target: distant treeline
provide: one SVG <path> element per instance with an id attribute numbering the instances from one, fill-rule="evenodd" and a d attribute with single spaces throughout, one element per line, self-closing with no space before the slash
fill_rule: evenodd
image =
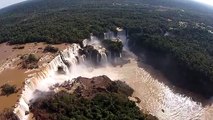
<path id="1" fill-rule="evenodd" d="M 72 43 L 89 37 L 90 33 L 92 33 L 100 37 L 103 37 L 103 32 L 109 30 L 114 30 L 117 26 L 121 27 L 132 28 L 150 28 L 154 32 L 159 29 L 164 30 L 165 33 L 165 27 L 173 26 L 176 22 L 175 21 L 168 25 L 167 18 L 175 19 L 178 21 L 184 19 L 187 21 L 192 21 L 190 20 L 205 22 L 202 20 L 206 18 L 206 23 L 210 21 L 207 16 L 202 17 L 181 12 L 179 9 L 173 9 L 168 7 L 164 7 L 160 8 L 154 6 L 152 7 L 136 0 L 131 1 L 129 0 L 124 1 L 120 0 L 77 0 L 79 1 L 71 0 L 32 0 L 10 8 L 4 9 L 0 13 L 0 42 L 4 42 L 8 41 L 12 44 L 32 42 L 41 42 L 56 43 L 67 42 Z M 153 1 L 157 4 L 161 4 L 165 2 L 163 2 Z M 150 1 L 145 1 L 143 2 L 151 4 Z M 183 13 L 182 17 L 179 16 Z"/>

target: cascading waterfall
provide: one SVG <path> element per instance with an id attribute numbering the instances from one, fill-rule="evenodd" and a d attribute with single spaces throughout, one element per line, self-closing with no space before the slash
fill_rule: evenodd
<path id="1" fill-rule="evenodd" d="M 127 37 L 128 36 L 127 31 L 120 28 L 117 28 L 117 37 L 120 41 L 121 39 L 122 44 L 123 42 L 124 48 L 125 49 L 129 50 L 128 49 L 128 43 L 129 41 Z"/>
<path id="2" fill-rule="evenodd" d="M 43 71 L 37 74 L 36 77 L 31 78 L 27 80 L 26 79 L 25 85 L 22 92 L 21 97 L 15 107 L 14 112 L 19 118 L 21 120 L 28 120 L 29 118 L 29 108 L 30 100 L 40 96 L 34 96 L 35 89 L 36 90 L 45 91 L 49 91 L 49 87 L 57 83 L 61 83 L 65 81 L 79 76 L 78 66 L 80 65 L 84 65 L 86 56 L 84 55 L 80 55 L 78 50 L 82 49 L 79 44 L 72 44 L 71 46 L 63 51 L 50 62 Z M 106 50 L 99 45 L 93 45 L 95 46 L 99 46 L 94 48 L 99 52 L 101 56 L 101 63 L 106 63 L 107 61 Z M 59 66 L 63 68 L 63 70 L 65 73 L 65 75 L 61 75 L 57 73 L 58 69 Z M 84 41 L 84 45 L 86 46 L 87 42 L 88 41 Z M 70 66 L 67 65 L 69 62 Z"/>
<path id="3" fill-rule="evenodd" d="M 104 64 L 108 62 L 108 59 L 106 53 L 106 49 L 104 48 L 98 48 L 94 47 L 97 51 L 98 49 L 99 54 L 100 52 L 101 58 L 101 63 Z M 97 56 L 97 58 L 98 58 L 98 57 Z"/>
<path id="4" fill-rule="evenodd" d="M 69 80 L 79 76 L 83 74 L 78 71 L 79 67 L 85 66 L 87 56 L 84 54 L 79 54 L 79 50 L 83 50 L 79 44 L 72 44 L 71 46 L 63 51 L 52 60 L 42 71 L 35 76 L 25 81 L 25 84 L 20 98 L 18 102 L 15 107 L 14 112 L 19 118 L 21 120 L 28 120 L 29 118 L 29 105 L 31 100 L 34 99 L 40 96 L 35 96 L 34 93 L 36 90 L 45 91 L 49 91 L 49 87 L 57 83 L 61 83 L 67 80 Z M 97 37 L 96 37 L 91 34 L 90 41 L 86 39 L 82 41 L 83 47 L 85 47 L 88 45 L 94 46 L 92 47 L 96 50 L 97 50 L 100 55 L 100 63 L 103 64 L 107 64 L 109 58 L 108 58 L 106 53 L 106 49 L 101 46 L 100 42 Z M 105 34 L 107 38 L 112 39 L 116 38 L 115 37 L 113 32 L 109 31 L 110 32 Z M 58 67 L 62 67 L 65 74 L 66 75 L 60 74 L 58 74 Z M 89 60 L 91 60 L 92 56 L 90 54 L 89 56 Z M 99 60 L 95 61 L 99 63 Z"/>
<path id="5" fill-rule="evenodd" d="M 82 43 L 83 43 L 83 47 L 86 47 L 87 43 L 88 45 L 88 40 L 86 39 L 84 39 Z"/>
<path id="6" fill-rule="evenodd" d="M 106 64 L 108 62 L 108 58 L 106 53 L 106 49 L 101 46 L 100 42 L 99 42 L 97 37 L 91 35 L 90 40 L 91 38 L 91 40 L 89 43 L 87 39 L 87 43 L 93 46 L 94 48 L 95 49 L 100 53 L 101 57 L 101 62 L 102 64 Z"/>
<path id="7" fill-rule="evenodd" d="M 116 38 L 114 34 L 114 32 L 110 31 L 106 31 L 108 32 L 104 33 L 104 39 L 107 40 L 111 40 Z"/>

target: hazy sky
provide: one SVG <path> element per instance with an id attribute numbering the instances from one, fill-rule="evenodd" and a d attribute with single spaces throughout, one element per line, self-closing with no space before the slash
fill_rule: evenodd
<path id="1" fill-rule="evenodd" d="M 6 7 L 10 5 L 24 1 L 26 0 L 0 0 L 0 9 Z M 197 1 L 201 3 L 208 4 L 213 6 L 213 0 L 195 0 L 193 1 Z"/>
<path id="2" fill-rule="evenodd" d="M 196 0 L 194 1 L 198 1 L 198 2 L 206 4 L 211 5 L 213 6 L 213 0 Z"/>
<path id="3" fill-rule="evenodd" d="M 24 1 L 26 0 L 0 0 L 0 9 L 6 7 L 10 5 Z"/>

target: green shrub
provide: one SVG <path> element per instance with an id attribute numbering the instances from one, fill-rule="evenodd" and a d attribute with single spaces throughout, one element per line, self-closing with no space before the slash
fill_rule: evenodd
<path id="1" fill-rule="evenodd" d="M 2 86 L 1 89 L 1 94 L 3 95 L 7 95 L 7 96 L 16 92 L 16 87 L 17 86 L 13 85 L 6 84 Z"/>
<path id="2" fill-rule="evenodd" d="M 4 109 L 3 112 L 0 113 L 0 120 L 19 120 L 17 116 L 13 113 L 13 109 Z"/>
<path id="3" fill-rule="evenodd" d="M 105 40 L 104 39 L 103 44 L 106 48 L 108 50 L 113 53 L 121 53 L 123 49 L 123 45 L 121 41 L 117 40 L 118 41 Z"/>
<path id="4" fill-rule="evenodd" d="M 21 56 L 22 61 L 23 59 L 22 64 L 22 68 L 32 69 L 37 68 L 38 68 L 38 60 L 39 62 L 38 56 L 37 58 L 34 54 L 31 54 L 27 55 Z"/>
<path id="5" fill-rule="evenodd" d="M 22 46 L 16 46 L 11 49 L 24 49 L 26 47 Z"/>
<path id="6" fill-rule="evenodd" d="M 129 86 L 123 82 L 121 81 L 114 81 L 113 83 L 112 81 L 112 85 L 111 83 L 107 88 L 108 91 L 113 92 L 114 92 L 126 95 L 127 96 L 131 96 L 133 94 L 134 90 Z"/>
<path id="7" fill-rule="evenodd" d="M 44 48 L 44 52 L 46 52 L 55 53 L 59 51 L 59 49 L 50 45 L 49 45 Z"/>
<path id="8" fill-rule="evenodd" d="M 33 54 L 29 54 L 26 60 L 29 62 L 37 62 L 38 60 L 38 58 Z"/>

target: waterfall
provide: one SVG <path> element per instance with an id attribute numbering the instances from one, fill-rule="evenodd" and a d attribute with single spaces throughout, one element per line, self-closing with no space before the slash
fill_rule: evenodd
<path id="1" fill-rule="evenodd" d="M 25 84 L 21 94 L 21 96 L 19 100 L 15 106 L 14 113 L 18 116 L 20 120 L 28 120 L 29 118 L 29 105 L 31 102 L 31 100 L 35 99 L 40 96 L 35 96 L 34 92 L 37 90 L 44 91 L 49 91 L 49 87 L 57 83 L 61 83 L 67 80 L 69 80 L 82 75 L 84 70 L 88 70 L 87 64 L 87 61 L 89 61 L 93 60 L 91 52 L 85 53 L 84 54 L 84 49 L 89 45 L 93 47 L 93 49 L 97 51 L 96 60 L 97 63 L 101 65 L 106 65 L 110 59 L 108 56 L 111 57 L 111 53 L 106 55 L 107 51 L 101 44 L 99 39 L 91 34 L 90 39 L 90 40 L 86 39 L 82 41 L 82 47 L 78 44 L 73 44 L 69 47 L 61 52 L 48 64 L 46 66 L 42 71 L 31 78 L 25 80 Z M 113 32 L 109 31 L 108 32 L 104 34 L 104 37 L 108 39 L 115 39 L 115 36 Z M 126 38 L 122 36 L 123 34 L 122 30 L 117 32 L 120 34 L 118 34 L 120 38 L 124 39 Z M 80 55 L 79 51 L 83 51 Z M 58 71 L 62 69 L 62 72 Z M 83 65 L 83 70 L 82 68 Z"/>
<path id="2" fill-rule="evenodd" d="M 79 59 L 80 59 L 80 63 L 84 63 L 86 58 L 86 55 L 81 55 Z"/>
<path id="3" fill-rule="evenodd" d="M 96 37 L 92 35 L 91 34 L 90 39 L 92 41 L 88 42 L 87 40 L 87 45 L 91 45 L 95 48 L 94 49 L 98 51 L 101 56 L 100 55 L 101 59 L 100 57 L 100 63 L 102 64 L 106 64 L 108 62 L 108 58 L 106 52 L 108 51 L 103 47 L 102 46 L 100 42 L 97 37 Z M 99 58 L 97 54 L 97 56 L 97 63 L 99 60 L 98 61 Z M 91 55 L 90 58 L 91 60 Z"/>
<path id="4" fill-rule="evenodd" d="M 106 53 L 102 53 L 101 56 L 101 61 L 104 65 L 105 64 L 109 61 L 108 60 Z"/>
<path id="5" fill-rule="evenodd" d="M 100 52 L 101 57 L 100 61 L 101 60 L 100 62 L 103 64 L 107 63 L 108 61 L 108 59 L 106 53 L 106 49 L 104 48 L 98 47 L 100 48 L 96 48 L 94 49 L 98 50 L 99 54 Z"/>
<path id="6" fill-rule="evenodd" d="M 117 38 L 123 43 L 124 47 L 124 49 L 127 49 L 128 51 L 128 42 L 127 33 L 128 35 L 127 31 L 119 28 L 117 28 Z"/>
<path id="7" fill-rule="evenodd" d="M 104 38 L 106 41 L 107 37 L 107 33 L 104 33 Z"/>
<path id="8" fill-rule="evenodd" d="M 86 47 L 87 43 L 88 45 L 88 40 L 86 39 L 84 39 L 82 43 L 83 43 L 83 47 Z"/>
<path id="9" fill-rule="evenodd" d="M 106 31 L 108 32 L 104 33 L 104 39 L 107 40 L 111 40 L 116 38 L 114 32 L 110 31 Z"/>
<path id="10" fill-rule="evenodd" d="M 122 58 L 122 54 L 120 52 L 119 57 Z"/>
<path id="11" fill-rule="evenodd" d="M 86 60 L 86 55 L 80 55 L 78 51 L 84 49 L 82 48 L 81 48 L 79 44 L 72 44 L 72 45 L 63 51 L 52 60 L 42 71 L 35 76 L 26 80 L 25 83 L 21 96 L 18 102 L 15 107 L 14 112 L 19 118 L 21 120 L 28 120 L 29 118 L 29 114 L 28 116 L 29 111 L 29 107 L 30 101 L 40 96 L 35 96 L 34 92 L 37 90 L 44 91 L 49 91 L 49 87 L 57 83 L 61 83 L 69 79 L 70 79 L 74 78 L 80 74 L 78 70 L 78 66 L 81 64 L 83 66 Z M 101 47 L 99 43 L 94 41 L 97 38 L 91 37 L 93 41 L 90 44 L 94 46 L 94 48 L 98 51 L 101 56 L 100 61 L 102 63 L 106 63 L 107 61 L 106 49 L 102 47 Z M 65 75 L 60 75 L 62 74 L 57 73 L 59 65 L 62 68 L 65 73 Z M 88 43 L 86 39 L 83 43 L 84 48 Z"/>

